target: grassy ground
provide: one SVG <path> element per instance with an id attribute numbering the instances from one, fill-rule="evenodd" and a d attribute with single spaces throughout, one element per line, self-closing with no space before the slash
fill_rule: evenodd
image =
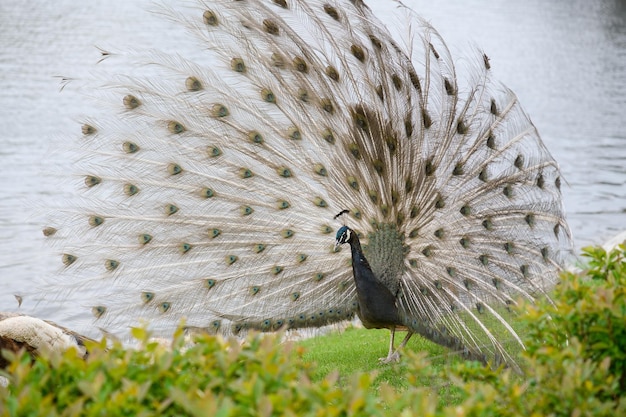
<path id="1" fill-rule="evenodd" d="M 390 333 L 387 329 L 375 330 L 350 327 L 344 331 L 332 333 L 298 342 L 305 350 L 304 359 L 315 364 L 317 382 L 333 371 L 337 371 L 340 377 L 338 382 L 343 385 L 353 374 L 361 372 L 376 372 L 376 387 L 382 383 L 386 383 L 399 389 L 407 388 L 408 384 L 407 365 L 403 362 L 388 364 L 381 364 L 378 358 L 387 357 Z M 441 368 L 461 360 L 457 357 L 449 353 L 446 349 L 415 335 L 405 347 L 404 351 L 424 352 L 427 356 L 433 367 Z M 419 385 L 432 387 L 448 403 L 458 401 L 458 393 L 456 389 L 441 381 L 421 376 L 417 381 Z M 396 335 L 396 346 L 404 338 L 405 333 L 401 332 Z"/>

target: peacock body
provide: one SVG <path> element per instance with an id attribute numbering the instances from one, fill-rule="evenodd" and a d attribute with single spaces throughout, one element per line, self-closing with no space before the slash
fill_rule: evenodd
<path id="1" fill-rule="evenodd" d="M 392 310 L 393 319 L 369 326 L 408 329 L 473 357 L 510 361 L 507 342 L 519 339 L 509 324 L 507 308 L 521 298 L 532 300 L 550 288 L 571 244 L 561 202 L 559 169 L 512 92 L 491 78 L 489 58 L 476 52 L 463 85 L 444 41 L 430 25 L 413 15 L 414 36 L 400 44 L 361 1 L 216 1 L 160 11 L 184 25 L 198 44 L 198 55 L 189 57 L 152 50 L 121 55 L 103 51 L 103 60 L 129 62 L 129 75 L 106 75 L 103 81 L 86 80 L 83 89 L 99 86 L 95 96 L 111 112 L 85 121 L 72 147 L 80 204 L 55 209 L 43 233 L 59 255 L 60 272 L 52 278 L 54 298 L 61 301 L 68 292 L 82 296 L 74 311 L 100 328 L 121 332 L 145 319 L 155 333 L 169 334 L 184 317 L 185 325 L 223 334 L 321 326 L 349 319 L 362 310 L 355 254 L 365 260 L 373 286 L 387 291 L 364 291 Z M 335 233 L 341 224 L 332 217 L 346 208 L 350 212 L 341 218 L 351 233 L 352 252 L 335 248 Z"/>

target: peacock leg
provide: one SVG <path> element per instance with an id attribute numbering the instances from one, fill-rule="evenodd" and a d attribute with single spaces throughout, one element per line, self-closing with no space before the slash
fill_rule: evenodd
<path id="1" fill-rule="evenodd" d="M 395 352 L 399 354 L 398 352 L 399 350 L 404 348 L 414 333 L 410 329 L 409 331 L 408 329 L 407 334 L 401 343 L 398 347 Z"/>
<path id="2" fill-rule="evenodd" d="M 395 329 L 395 325 L 390 328 L 391 335 L 390 336 L 389 351 L 387 357 L 383 358 L 379 358 L 379 362 L 383 364 L 389 363 L 395 361 L 399 360 L 399 356 L 398 354 L 397 359 L 394 355 L 395 351 L 394 351 Z"/>
<path id="3" fill-rule="evenodd" d="M 392 330 L 392 334 L 391 339 L 389 355 L 385 358 L 381 358 L 379 359 L 381 363 L 388 363 L 395 362 L 399 361 L 400 357 L 400 350 L 404 348 L 413 334 L 413 332 L 409 330 L 407 334 L 399 346 L 394 350 L 393 347 L 393 343 L 395 332 L 395 326 Z"/>

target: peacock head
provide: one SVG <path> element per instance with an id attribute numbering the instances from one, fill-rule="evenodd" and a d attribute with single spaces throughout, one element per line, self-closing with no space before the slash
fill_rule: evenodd
<path id="1" fill-rule="evenodd" d="M 335 250 L 341 245 L 352 241 L 352 237 L 353 231 L 348 227 L 344 225 L 338 230 L 336 235 Z"/>

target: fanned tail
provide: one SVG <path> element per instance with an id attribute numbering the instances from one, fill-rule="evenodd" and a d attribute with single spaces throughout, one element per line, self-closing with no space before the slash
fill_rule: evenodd
<path id="1" fill-rule="evenodd" d="M 186 27 L 199 47 L 193 57 L 156 51 L 134 52 L 127 57 L 104 51 L 101 66 L 129 59 L 128 75 L 105 76 L 108 81 L 90 81 L 85 88 L 106 85 L 94 94 L 110 113 L 85 121 L 72 150 L 81 201 L 74 207 L 55 210 L 46 233 L 63 267 L 59 277 L 53 277 L 55 292 L 79 295 L 75 314 L 93 317 L 99 327 L 122 330 L 144 318 L 155 332 L 169 333 L 184 317 L 188 326 L 234 335 L 247 329 L 274 330 L 281 328 L 315 327 L 352 318 L 358 308 L 350 264 L 350 254 L 333 248 L 334 214 L 349 208 L 349 225 L 369 241 L 365 251 L 374 272 L 397 296 L 403 323 L 420 334 L 474 358 L 512 360 L 506 340 L 520 340 L 509 324 L 508 309 L 519 297 L 531 300 L 549 290 L 571 245 L 561 203 L 559 170 L 513 92 L 491 79 L 489 59 L 482 52 L 473 57 L 467 84 L 462 84 L 445 43 L 430 25 L 415 17 L 414 38 L 398 43 L 361 1 L 202 1 L 180 11 L 163 7 L 159 12 Z"/>

